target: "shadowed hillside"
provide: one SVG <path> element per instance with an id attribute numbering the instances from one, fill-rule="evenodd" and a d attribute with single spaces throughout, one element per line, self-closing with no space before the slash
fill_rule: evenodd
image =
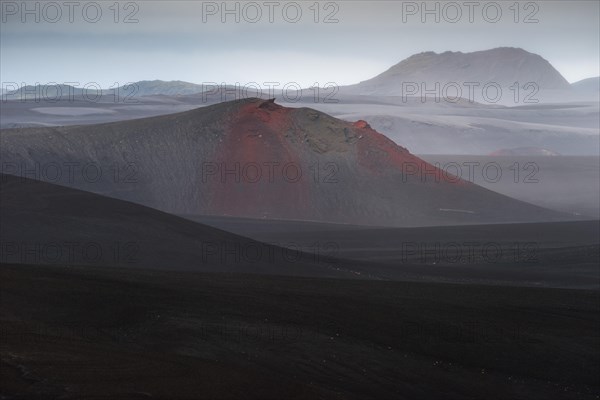
<path id="1" fill-rule="evenodd" d="M 356 277 L 352 272 L 332 267 L 327 258 L 303 253 L 302 248 L 291 250 L 269 245 L 135 204 L 64 187 L 0 174 L 0 237 L 0 263 L 107 266 L 112 267 L 142 268 L 156 268 L 174 270 L 253 273 L 334 277 Z"/>

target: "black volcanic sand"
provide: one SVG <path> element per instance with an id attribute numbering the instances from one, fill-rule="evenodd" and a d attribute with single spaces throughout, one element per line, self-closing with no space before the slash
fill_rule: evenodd
<path id="1" fill-rule="evenodd" d="M 1 398 L 42 399 L 183 399 L 187 398 L 328 399 L 597 399 L 600 393 L 598 332 L 600 317 L 597 291 L 278 277 L 137 270 L 1 265 L 1 282 L 2 357 Z"/>
<path id="2" fill-rule="evenodd" d="M 267 245 L 205 225 L 200 224 L 140 205 L 44 182 L 0 174 L 0 263 L 105 266 L 135 268 L 152 268 L 172 270 L 188 270 L 200 272 L 232 272 L 348 278 L 355 276 L 351 271 L 333 267 L 325 259 L 319 260 L 313 255 Z"/>
<path id="3" fill-rule="evenodd" d="M 315 254 L 315 258 L 325 264 L 348 268 L 358 272 L 364 277 L 381 279 L 458 283 L 495 284 L 501 285 L 592 289 L 600 289 L 600 224 L 599 220 L 543 223 L 464 225 L 458 226 L 398 228 L 371 227 L 302 221 L 264 220 L 242 218 L 187 215 L 185 218 L 263 242 L 293 250 L 298 249 Z"/>
<path id="4" fill-rule="evenodd" d="M 200 218 L 201 224 L 136 204 L 52 184 L 0 174 L 0 262 L 10 264 L 82 265 L 230 273 L 234 272 L 330 278 L 349 278 L 567 288 L 600 289 L 600 272 L 598 267 L 600 235 L 598 221 L 578 221 L 532 224 L 505 224 L 444 227 L 404 228 L 375 228 L 305 222 L 256 220 L 218 217 Z"/>

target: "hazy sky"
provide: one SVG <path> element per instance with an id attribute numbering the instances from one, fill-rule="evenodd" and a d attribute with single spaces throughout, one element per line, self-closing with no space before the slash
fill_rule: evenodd
<path id="1" fill-rule="evenodd" d="M 297 82 L 303 86 L 333 82 L 340 84 L 356 83 L 377 75 L 410 55 L 424 51 L 473 51 L 502 46 L 521 47 L 547 59 L 571 82 L 599 74 L 600 1 L 545 1 L 529 2 L 501 1 L 413 2 L 391 1 L 268 1 L 247 2 L 157 1 L 118 2 L 113 1 L 7 1 L 1 0 L 0 49 L 1 82 L 33 83 L 97 82 L 104 87 L 145 79 L 182 80 L 198 83 L 207 82 L 247 83 L 252 82 Z"/>

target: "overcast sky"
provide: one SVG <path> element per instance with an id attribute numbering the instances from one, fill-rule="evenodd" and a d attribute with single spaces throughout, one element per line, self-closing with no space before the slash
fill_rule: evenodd
<path id="1" fill-rule="evenodd" d="M 97 82 L 104 87 L 146 79 L 183 80 L 197 83 L 208 82 L 246 83 L 253 82 L 297 82 L 304 87 L 317 83 L 351 84 L 373 77 L 412 54 L 424 51 L 476 51 L 502 46 L 520 47 L 544 57 L 570 82 L 599 75 L 599 26 L 600 16 L 599 1 L 549 1 L 527 2 L 502 1 L 444 2 L 427 1 L 427 8 L 434 12 L 426 15 L 421 2 L 381 1 L 299 1 L 295 3 L 282 1 L 228 2 L 227 8 L 235 11 L 226 15 L 221 2 L 183 1 L 151 1 L 121 2 L 115 7 L 115 1 L 36 2 L 2 1 L 2 19 L 0 27 L 0 62 L 2 82 L 34 83 Z"/>

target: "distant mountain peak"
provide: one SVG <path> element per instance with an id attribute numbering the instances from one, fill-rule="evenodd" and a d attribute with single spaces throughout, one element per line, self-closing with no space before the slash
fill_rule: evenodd
<path id="1" fill-rule="evenodd" d="M 512 87 L 516 82 L 521 87 L 532 82 L 540 90 L 570 90 L 570 86 L 566 79 L 546 60 L 541 56 L 517 47 L 500 47 L 492 49 L 465 53 L 461 52 L 446 51 L 441 53 L 430 51 L 415 54 L 401 61 L 373 78 L 345 88 L 348 93 L 367 95 L 391 95 L 400 96 L 405 94 L 406 83 L 413 83 L 419 86 L 423 84 L 429 89 L 438 84 L 442 87 L 447 84 L 455 84 L 462 85 L 466 82 L 473 82 L 478 84 L 480 88 L 489 83 L 497 84 L 503 87 Z M 507 91 L 506 98 L 510 97 Z"/>

